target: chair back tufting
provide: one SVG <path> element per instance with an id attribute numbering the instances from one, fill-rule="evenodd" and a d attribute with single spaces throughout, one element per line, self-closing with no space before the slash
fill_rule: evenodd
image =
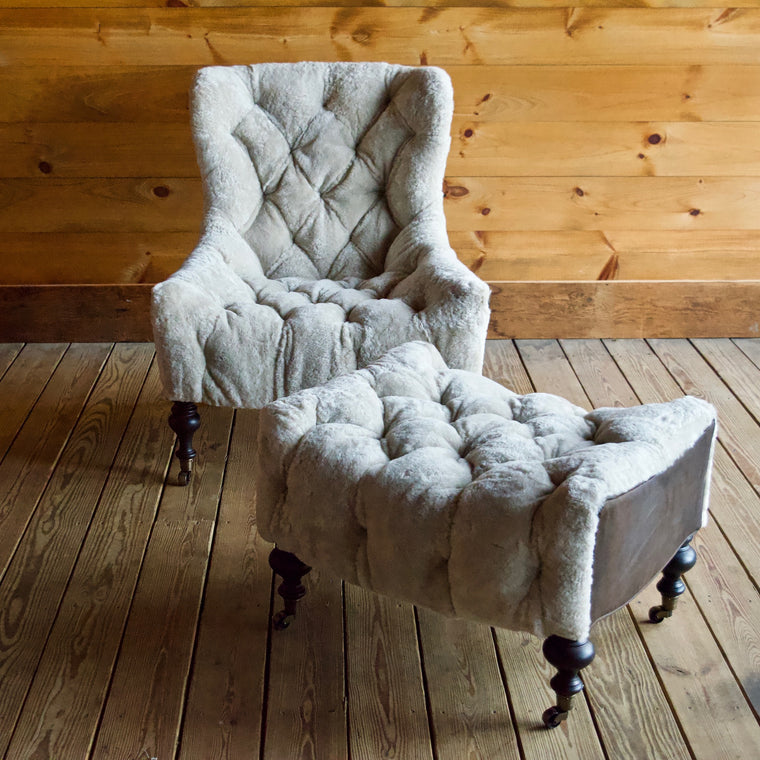
<path id="1" fill-rule="evenodd" d="M 198 73 L 192 92 L 193 131 L 204 187 L 207 225 L 232 225 L 259 258 L 267 278 L 302 277 L 317 279 L 370 278 L 383 272 L 386 253 L 400 230 L 429 210 L 442 216 L 442 182 L 449 145 L 453 101 L 451 84 L 445 72 L 435 68 L 417 68 L 381 63 L 299 63 L 204 68 Z"/>

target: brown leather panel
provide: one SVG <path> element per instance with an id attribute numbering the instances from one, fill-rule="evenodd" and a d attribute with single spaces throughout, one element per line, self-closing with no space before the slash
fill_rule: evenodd
<path id="1" fill-rule="evenodd" d="M 594 557 L 591 620 L 595 621 L 623 606 L 647 586 L 669 561 L 687 538 L 701 527 L 703 499 L 709 475 L 708 467 L 714 427 L 712 425 L 690 450 L 665 471 L 630 491 L 606 502 L 600 514 Z"/>

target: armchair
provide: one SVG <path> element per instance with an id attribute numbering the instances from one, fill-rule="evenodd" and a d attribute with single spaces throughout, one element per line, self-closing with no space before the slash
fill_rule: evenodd
<path id="1" fill-rule="evenodd" d="M 189 482 L 194 456 L 191 437 L 200 423 L 196 403 L 258 408 L 279 397 L 367 365 L 394 346 L 418 339 L 434 344 L 450 367 L 480 372 L 488 320 L 489 288 L 459 261 L 448 243 L 442 199 L 442 182 L 449 145 L 453 101 L 450 80 L 443 70 L 376 63 L 302 63 L 204 68 L 197 75 L 191 96 L 192 126 L 204 190 L 205 209 L 200 241 L 178 272 L 154 288 L 152 317 L 156 350 L 165 391 L 174 402 L 170 423 L 177 434 L 181 484 Z"/>

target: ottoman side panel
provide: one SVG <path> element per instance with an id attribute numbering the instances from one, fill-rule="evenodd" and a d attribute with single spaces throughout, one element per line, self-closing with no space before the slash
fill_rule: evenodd
<path id="1" fill-rule="evenodd" d="M 663 568 L 686 539 L 702 526 L 704 498 L 709 487 L 710 465 L 715 425 L 705 431 L 697 443 L 667 469 L 631 491 L 607 501 L 602 510 L 597 534 L 593 569 L 592 622 L 610 614 L 634 598 Z"/>

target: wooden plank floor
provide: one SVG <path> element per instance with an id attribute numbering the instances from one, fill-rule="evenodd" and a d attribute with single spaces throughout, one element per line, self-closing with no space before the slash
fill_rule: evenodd
<path id="1" fill-rule="evenodd" d="M 646 623 L 646 610 L 659 599 L 653 587 L 591 630 L 598 657 L 584 674 L 587 690 L 569 721 L 553 732 L 540 727 L 541 712 L 553 701 L 539 641 L 531 636 L 453 620 L 368 593 L 314 572 L 308 578 L 309 593 L 293 628 L 273 635 L 269 627 L 274 587 L 266 544 L 257 534 L 251 479 L 257 412 L 206 409 L 196 443 L 200 458 L 190 488 L 173 486 L 176 469 L 152 346 L 136 344 L 0 345 L 0 756 L 6 759 L 211 760 L 217 758 L 463 760 L 629 759 L 749 760 L 760 755 L 760 340 L 489 341 L 486 374 L 518 391 L 549 390 L 586 407 L 650 402 L 692 393 L 717 406 L 721 424 L 712 489 L 712 520 L 694 541 L 699 557 L 675 617 L 658 626 Z"/>

